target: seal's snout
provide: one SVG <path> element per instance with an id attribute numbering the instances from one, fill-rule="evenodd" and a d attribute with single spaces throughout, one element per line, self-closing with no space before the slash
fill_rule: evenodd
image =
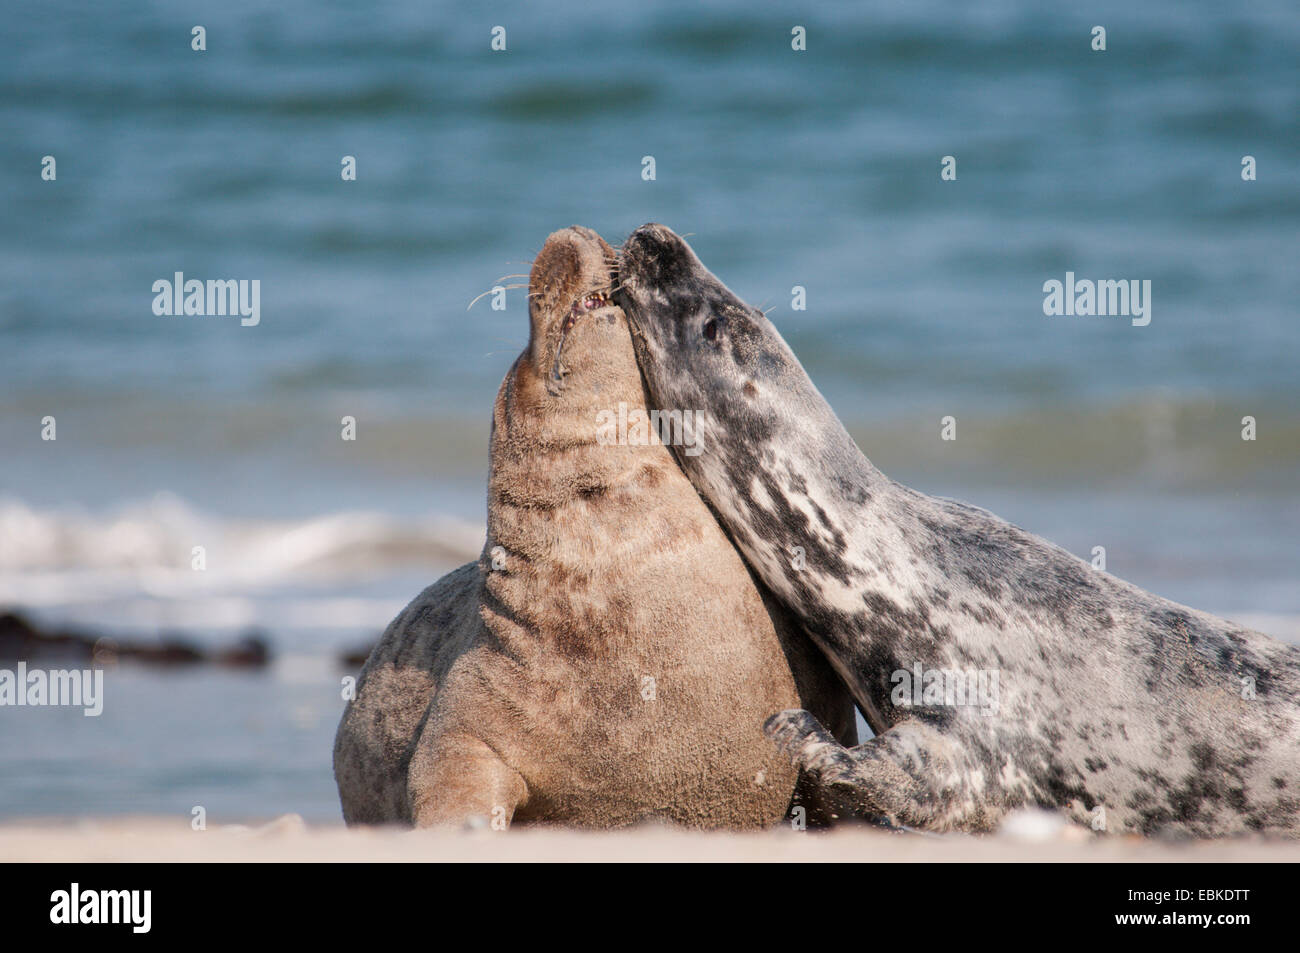
<path id="1" fill-rule="evenodd" d="M 629 242 L 635 242 L 646 246 L 650 249 L 668 247 L 682 244 L 682 239 L 670 229 L 660 223 L 647 223 L 636 230 L 629 239 Z"/>
<path id="2" fill-rule="evenodd" d="M 696 261 L 694 254 L 684 240 L 667 227 L 656 223 L 649 223 L 637 229 L 624 243 L 620 263 L 620 284 L 632 296 L 651 288 L 663 290 L 679 284 L 694 272 Z"/>
<path id="3" fill-rule="evenodd" d="M 590 310 L 598 303 L 585 300 L 599 293 L 602 304 L 607 302 L 606 291 L 609 287 L 615 259 L 614 251 L 596 232 L 581 226 L 572 226 L 554 233 L 549 237 L 534 261 L 530 276 L 530 309 L 538 313 L 567 311 L 576 303 L 581 306 L 576 310 Z"/>
<path id="4" fill-rule="evenodd" d="M 612 248 L 593 230 L 580 226 L 572 226 L 551 234 L 534 260 L 529 279 L 530 353 L 536 368 L 548 368 L 548 389 L 559 391 L 570 371 L 566 346 L 570 334 L 585 316 L 613 306 L 610 295 L 616 264 L 616 256 Z M 609 311 L 606 316 L 611 324 L 617 320 Z"/>

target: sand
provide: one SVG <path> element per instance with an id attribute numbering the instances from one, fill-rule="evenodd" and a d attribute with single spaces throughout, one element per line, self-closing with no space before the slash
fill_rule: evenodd
<path id="1" fill-rule="evenodd" d="M 1096 837 L 1076 829 L 1037 840 L 990 836 L 892 834 L 863 828 L 842 828 L 827 832 L 698 833 L 659 827 L 608 833 L 519 828 L 504 832 L 417 832 L 382 829 L 347 829 L 340 825 L 306 825 L 295 814 L 261 825 L 211 825 L 207 831 L 191 831 L 187 819 L 147 818 L 12 822 L 0 825 L 0 862 L 266 862 L 289 861 L 324 862 L 528 862 L 543 861 L 612 862 L 1091 862 L 1300 862 L 1300 843 L 1248 839 L 1183 843 L 1170 843 L 1126 837 Z"/>

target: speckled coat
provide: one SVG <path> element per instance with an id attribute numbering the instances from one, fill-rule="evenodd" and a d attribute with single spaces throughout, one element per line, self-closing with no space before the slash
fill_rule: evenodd
<path id="1" fill-rule="evenodd" d="M 1300 834 L 1300 648 L 1147 593 L 982 509 L 916 492 L 885 477 L 860 452 L 772 324 L 710 274 L 684 241 L 663 226 L 649 225 L 635 232 L 622 249 L 620 302 L 629 315 L 646 384 L 656 406 L 702 408 L 701 453 L 678 459 L 762 581 L 804 624 L 850 686 L 877 737 L 857 748 L 843 748 L 806 712 L 785 712 L 768 729 L 799 764 L 816 776 L 840 809 L 934 830 L 987 831 L 1016 806 L 1060 807 L 1098 831 L 1216 836 L 1248 832 Z M 995 703 L 971 704 L 952 692 L 918 697 L 898 689 L 916 671 L 947 677 L 972 673 L 997 686 Z"/>

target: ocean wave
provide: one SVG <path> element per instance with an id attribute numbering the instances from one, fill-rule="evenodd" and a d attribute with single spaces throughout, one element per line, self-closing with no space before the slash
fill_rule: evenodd
<path id="1" fill-rule="evenodd" d="M 370 512 L 344 512 L 294 520 L 231 519 L 201 512 L 174 495 L 160 494 L 148 500 L 125 504 L 103 513 L 76 507 L 39 508 L 17 499 L 0 500 L 0 603 L 48 606 L 135 592 L 154 598 L 207 598 L 206 616 L 235 622 L 246 613 L 225 594 L 264 591 L 298 583 L 319 583 L 345 577 L 350 583 L 420 568 L 443 569 L 474 559 L 482 547 L 483 528 L 460 520 L 436 516 L 413 520 Z M 360 614 L 351 606 L 350 620 L 366 615 L 367 605 Z"/>

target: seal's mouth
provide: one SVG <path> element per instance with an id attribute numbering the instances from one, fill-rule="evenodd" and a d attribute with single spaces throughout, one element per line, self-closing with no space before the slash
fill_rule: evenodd
<path id="1" fill-rule="evenodd" d="M 556 384 L 563 384 L 564 377 L 568 374 L 568 369 L 562 365 L 562 353 L 567 333 L 576 325 L 578 318 L 585 314 L 614 304 L 609 292 L 604 290 L 598 290 L 574 300 L 561 325 L 551 375 L 552 381 Z"/>
<path id="2" fill-rule="evenodd" d="M 562 322 L 559 343 L 562 348 L 565 334 L 576 324 L 578 318 L 584 314 L 613 304 L 609 292 L 601 290 L 589 293 L 584 297 L 574 300 L 567 315 Z"/>
<path id="3" fill-rule="evenodd" d="M 606 306 L 612 303 L 609 293 L 605 291 L 597 291 L 573 302 L 570 309 L 571 317 Z"/>

